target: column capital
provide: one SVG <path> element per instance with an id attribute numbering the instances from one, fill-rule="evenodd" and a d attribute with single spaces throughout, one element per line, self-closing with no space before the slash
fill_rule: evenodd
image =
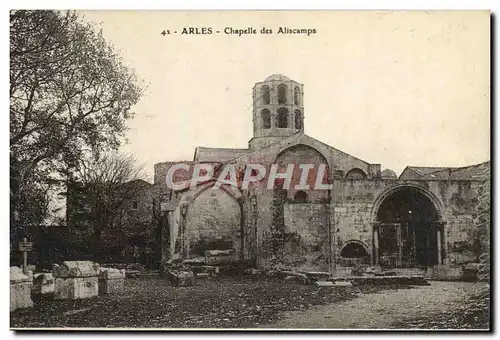
<path id="1" fill-rule="evenodd" d="M 445 226 L 447 222 L 445 221 L 433 221 L 435 222 L 431 222 L 431 224 L 435 225 L 439 228 L 444 228 L 444 226 Z"/>

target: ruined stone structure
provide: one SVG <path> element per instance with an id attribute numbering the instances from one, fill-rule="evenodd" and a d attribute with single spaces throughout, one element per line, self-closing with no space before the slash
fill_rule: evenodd
<path id="1" fill-rule="evenodd" d="M 28 308 L 33 306 L 33 302 L 31 296 L 31 291 L 33 284 L 33 273 L 30 271 L 24 273 L 22 269 L 14 266 L 15 267 L 10 267 L 10 310 L 11 312 L 18 309 L 24 308 Z"/>
<path id="2" fill-rule="evenodd" d="M 377 264 L 387 268 L 429 267 L 474 261 L 472 230 L 477 200 L 476 189 L 489 174 L 489 162 L 462 168 L 439 168 L 407 167 L 398 179 L 394 171 L 388 169 L 381 171 L 381 164 L 372 164 L 338 150 L 304 133 L 305 113 L 303 85 L 281 75 L 272 75 L 253 87 L 253 135 L 247 149 L 196 148 L 191 168 L 200 163 L 211 163 L 216 169 L 214 180 L 201 183 L 194 188 L 172 191 L 166 185 L 166 175 L 173 162 L 155 164 L 155 184 L 161 199 L 161 210 L 166 218 L 163 234 L 162 262 L 174 257 L 189 258 L 202 257 L 206 250 L 221 249 L 234 249 L 241 261 L 253 266 L 265 268 L 276 267 L 304 270 L 328 271 L 336 266 L 352 266 L 358 264 Z M 277 180 L 274 189 L 267 189 L 268 177 L 244 190 L 225 185 L 213 190 L 215 179 L 225 165 L 231 164 L 238 168 L 238 176 L 245 171 L 247 164 L 264 164 L 268 174 L 272 164 L 279 164 L 279 172 L 285 172 L 287 164 L 296 164 L 289 189 L 283 189 L 283 181 Z M 307 178 L 310 189 L 295 189 L 300 180 L 301 170 L 298 164 L 314 164 Z M 319 182 L 333 185 L 330 190 L 317 190 L 313 187 L 322 165 L 326 170 Z M 177 171 L 177 180 L 189 180 L 190 172 Z"/>

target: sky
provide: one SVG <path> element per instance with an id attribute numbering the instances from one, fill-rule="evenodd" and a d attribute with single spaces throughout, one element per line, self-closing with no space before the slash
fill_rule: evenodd
<path id="1" fill-rule="evenodd" d="M 361 159 L 401 173 L 405 166 L 464 166 L 490 160 L 490 16 L 486 11 L 383 12 L 367 11 L 291 11 L 269 12 L 262 11 L 230 12 L 199 11 L 195 12 L 167 11 L 80 11 L 84 18 L 102 29 L 104 37 L 120 52 L 126 65 L 133 69 L 149 85 L 143 98 L 133 109 L 137 116 L 129 122 L 128 143 L 121 148 L 123 152 L 134 154 L 151 175 L 155 162 L 192 160 L 196 146 L 235 148 L 245 148 L 252 135 L 252 87 L 272 74 L 280 73 L 304 85 L 304 125 L 306 134 Z M 263 26 L 276 32 L 279 27 L 315 29 L 318 33 L 309 35 L 254 34 L 241 36 L 223 34 L 226 27 L 237 29 L 255 28 L 259 33 Z M 180 35 L 184 27 L 211 28 L 222 33 L 199 35 Z M 161 35 L 164 30 L 172 34 Z"/>

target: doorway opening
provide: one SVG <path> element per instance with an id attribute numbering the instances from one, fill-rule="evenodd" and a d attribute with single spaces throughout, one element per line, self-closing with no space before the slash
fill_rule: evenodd
<path id="1" fill-rule="evenodd" d="M 341 258 L 341 262 L 344 267 L 352 267 L 365 264 L 369 264 L 370 258 L 369 254 L 365 248 L 364 245 L 357 241 L 350 241 L 343 247 L 340 254 Z"/>
<path id="2" fill-rule="evenodd" d="M 413 187 L 405 187 L 388 196 L 381 204 L 377 213 L 377 222 L 374 228 L 374 241 L 375 261 L 386 268 L 405 267 L 427 267 L 441 263 L 442 231 L 437 210 L 431 200 L 418 189 Z"/>

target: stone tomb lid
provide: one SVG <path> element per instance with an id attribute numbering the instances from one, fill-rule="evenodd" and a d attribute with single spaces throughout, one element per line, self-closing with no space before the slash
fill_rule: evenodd
<path id="1" fill-rule="evenodd" d="M 37 273 L 33 275 L 34 281 L 36 283 L 52 283 L 54 279 L 52 273 Z"/>
<path id="2" fill-rule="evenodd" d="M 60 277 L 64 278 L 69 277 L 90 277 L 98 275 L 98 264 L 91 261 L 65 261 L 60 265 L 54 265 L 52 273 L 53 273 L 54 277 Z"/>
<path id="3" fill-rule="evenodd" d="M 99 270 L 99 278 L 102 279 L 120 279 L 125 278 L 126 273 L 125 269 L 120 270 L 115 268 L 110 268 L 100 267 Z"/>
<path id="4" fill-rule="evenodd" d="M 10 267 L 10 280 L 11 284 L 13 283 L 17 283 L 28 282 L 32 281 L 32 276 L 27 275 L 23 272 L 21 268 L 14 266 L 15 267 Z"/>

